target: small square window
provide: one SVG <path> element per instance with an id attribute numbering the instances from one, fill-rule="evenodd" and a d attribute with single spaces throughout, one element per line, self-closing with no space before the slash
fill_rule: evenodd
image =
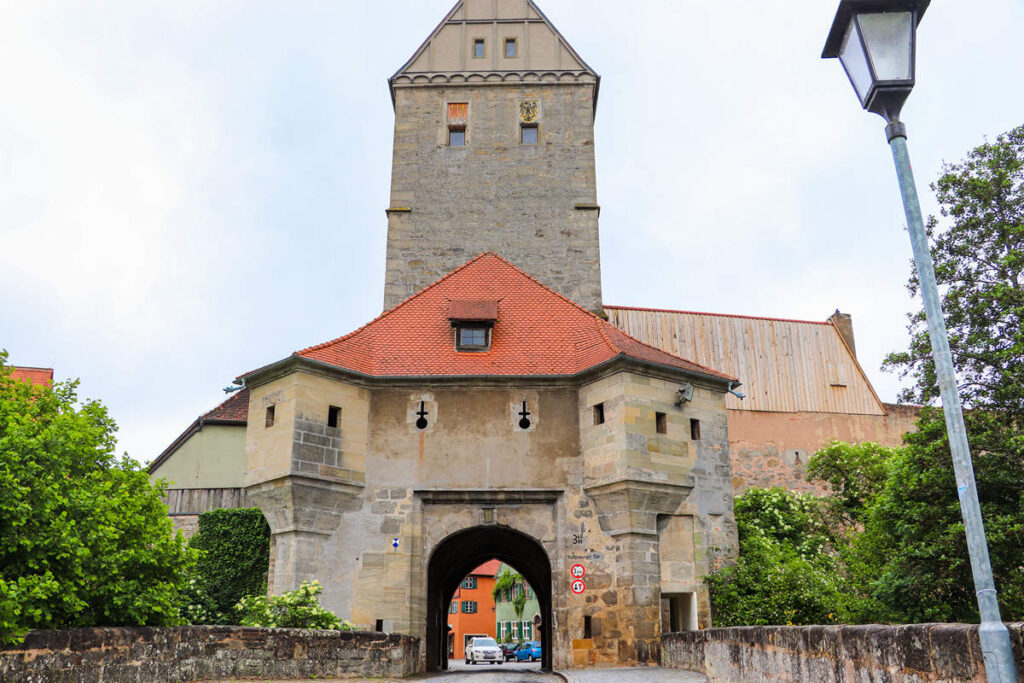
<path id="1" fill-rule="evenodd" d="M 697 441 L 701 439 L 700 421 L 697 419 L 691 419 L 690 422 L 691 440 Z"/>
<path id="2" fill-rule="evenodd" d="M 478 39 L 474 39 L 473 46 L 473 58 L 481 59 L 485 57 L 485 39 L 481 38 L 476 38 Z"/>
<path id="3" fill-rule="evenodd" d="M 538 143 L 538 126 L 521 126 L 521 144 L 533 145 Z"/>
<path id="4" fill-rule="evenodd" d="M 490 330 L 486 327 L 461 326 L 456 329 L 456 342 L 457 350 L 462 351 L 485 351 L 489 349 L 490 339 Z"/>
<path id="5" fill-rule="evenodd" d="M 274 405 L 266 407 L 265 426 L 267 428 L 274 426 L 275 416 L 275 407 Z"/>
<path id="6" fill-rule="evenodd" d="M 594 406 L 593 407 L 593 422 L 595 426 L 605 423 L 605 414 L 603 402 Z"/>
<path id="7" fill-rule="evenodd" d="M 329 406 L 328 413 L 327 426 L 333 428 L 338 428 L 340 422 L 341 408 L 336 406 Z"/>
<path id="8" fill-rule="evenodd" d="M 506 38 L 505 43 L 505 58 L 513 58 L 517 57 L 517 38 Z"/>
<path id="9" fill-rule="evenodd" d="M 451 147 L 461 147 L 466 145 L 466 130 L 463 128 L 451 128 L 449 131 L 448 145 Z"/>
<path id="10" fill-rule="evenodd" d="M 656 421 L 656 430 L 658 434 L 667 434 L 667 416 L 665 413 L 657 412 L 655 413 Z"/>

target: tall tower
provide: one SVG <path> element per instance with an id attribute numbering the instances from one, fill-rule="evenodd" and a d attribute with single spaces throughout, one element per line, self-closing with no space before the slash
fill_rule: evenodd
<path id="1" fill-rule="evenodd" d="M 389 81 L 395 110 L 395 126 L 386 267 L 385 308 L 389 308 L 481 252 L 493 250 L 549 286 L 588 309 L 601 309 L 600 264 L 594 142 L 594 122 L 600 78 L 579 56 L 531 0 L 460 0 L 412 57 Z"/>

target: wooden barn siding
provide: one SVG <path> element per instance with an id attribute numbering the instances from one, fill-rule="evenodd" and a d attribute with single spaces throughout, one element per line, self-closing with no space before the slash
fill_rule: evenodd
<path id="1" fill-rule="evenodd" d="M 827 324 L 678 312 L 606 308 L 611 324 L 642 341 L 692 361 L 738 377 L 743 385 L 739 390 L 747 396 L 743 402 L 730 394 L 726 398 L 729 409 L 780 412 L 820 412 L 883 415 L 885 411 L 834 326 Z M 831 383 L 836 374 L 846 382 L 846 387 L 832 387 Z"/>
<path id="2" fill-rule="evenodd" d="M 194 515 L 216 509 L 227 508 L 244 508 L 253 506 L 247 500 L 245 490 L 241 488 L 212 488 L 208 489 L 176 489 L 168 490 L 165 497 L 169 515 Z"/>

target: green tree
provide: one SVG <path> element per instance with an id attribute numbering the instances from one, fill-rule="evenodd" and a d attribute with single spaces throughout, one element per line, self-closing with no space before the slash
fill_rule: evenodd
<path id="1" fill-rule="evenodd" d="M 885 482 L 865 513 L 864 532 L 852 540 L 851 556 L 861 563 L 869 592 L 881 608 L 880 619 L 905 623 L 939 621 L 976 622 L 979 617 L 951 457 L 942 412 L 937 409 L 925 409 L 918 423 L 918 431 L 905 435 L 906 447 L 895 451 Z M 1002 417 L 992 412 L 974 411 L 965 415 L 992 565 L 1004 620 L 1024 619 L 1024 436 L 1010 428 Z"/>
<path id="2" fill-rule="evenodd" d="M 951 351 L 963 400 L 968 407 L 993 410 L 1019 423 L 1024 416 L 1024 125 L 972 150 L 963 162 L 944 165 L 943 174 L 932 187 L 940 204 L 943 221 L 931 216 L 927 228 L 931 241 L 937 281 L 940 287 Z M 935 401 L 939 393 L 923 309 L 909 316 L 910 349 L 888 355 L 882 367 L 912 377 L 914 384 L 902 393 L 900 399 L 925 404 Z M 907 286 L 916 295 L 920 284 L 914 274 Z"/>
<path id="3" fill-rule="evenodd" d="M 896 454 L 896 449 L 884 447 L 874 443 L 851 444 L 838 441 L 833 441 L 814 454 L 808 464 L 806 478 L 811 481 L 819 481 L 829 484 L 831 493 L 823 499 L 824 509 L 827 513 L 833 541 L 848 530 L 864 524 L 867 513 L 888 475 L 890 463 Z"/>
<path id="4" fill-rule="evenodd" d="M 769 490 L 751 489 L 735 500 L 735 512 L 739 537 L 739 555 L 737 563 L 714 572 L 705 579 L 711 593 L 713 619 L 716 626 L 807 624 L 847 622 L 860 610 L 859 594 L 847 579 L 837 557 L 830 549 L 825 525 L 822 521 L 819 501 L 812 496 L 774 488 Z"/>
<path id="5" fill-rule="evenodd" d="M 269 564 L 270 529 L 260 510 L 256 508 L 244 509 L 221 509 L 209 511 L 200 515 L 198 532 L 189 540 L 189 547 L 198 551 L 198 560 L 190 575 L 183 599 L 185 618 L 192 624 L 231 624 L 239 622 L 234 607 L 245 596 L 266 594 L 266 575 Z"/>
<path id="6" fill-rule="evenodd" d="M 5 352 L 0 352 L 0 605 L 0 639 L 12 641 L 29 629 L 102 625 L 158 625 L 179 623 L 178 594 L 193 558 L 180 534 L 174 534 L 161 497 L 162 489 L 152 484 L 137 462 L 114 456 L 116 425 L 99 401 L 77 402 L 77 382 L 58 383 L 52 388 L 36 387 L 12 377 Z"/>

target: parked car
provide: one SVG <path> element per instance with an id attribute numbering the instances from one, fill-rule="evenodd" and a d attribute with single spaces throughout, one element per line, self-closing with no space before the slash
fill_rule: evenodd
<path id="1" fill-rule="evenodd" d="M 513 643 L 502 643 L 499 647 L 501 648 L 503 655 L 505 661 L 510 661 L 515 659 L 515 651 L 519 646 L 519 644 Z"/>
<path id="2" fill-rule="evenodd" d="M 490 637 L 473 637 L 470 642 L 465 651 L 465 664 L 475 664 L 478 662 L 489 662 L 493 664 L 504 664 L 504 655 L 494 639 Z"/>
<path id="3" fill-rule="evenodd" d="M 522 644 L 515 652 L 516 661 L 536 661 L 542 659 L 542 646 L 540 641 L 530 641 Z"/>

